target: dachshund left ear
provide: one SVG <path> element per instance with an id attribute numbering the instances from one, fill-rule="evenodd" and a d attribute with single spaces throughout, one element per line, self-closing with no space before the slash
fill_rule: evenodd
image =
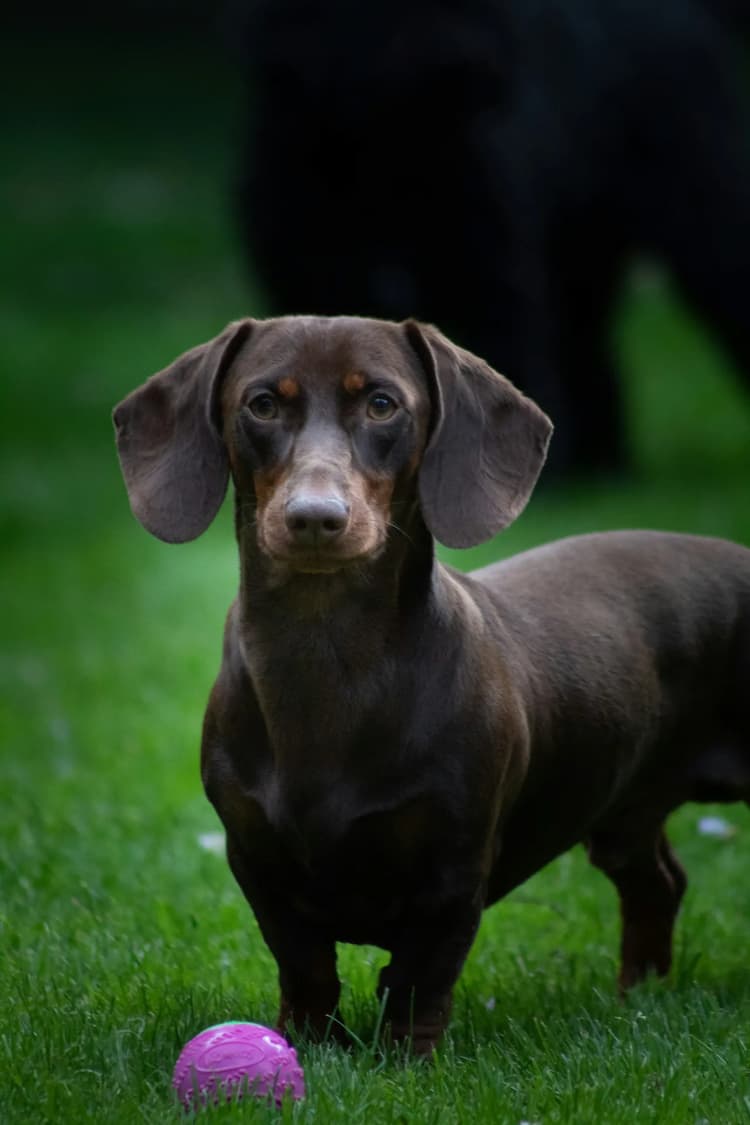
<path id="1" fill-rule="evenodd" d="M 125 398 L 113 411 L 118 454 L 133 513 L 149 532 L 167 542 L 181 543 L 196 538 L 208 527 L 221 505 L 227 488 L 229 473 L 227 452 L 217 424 L 217 387 L 252 330 L 253 321 L 248 319 L 231 323 L 218 337 L 188 351 Z"/>
<path id="2" fill-rule="evenodd" d="M 420 467 L 419 488 L 422 511 L 428 527 L 440 543 L 453 548 L 471 547 L 492 537 L 520 515 L 529 498 L 544 463 L 553 425 L 541 409 L 484 361 L 452 343 L 434 327 L 409 321 L 404 324 L 408 339 L 422 362 L 428 379 L 433 405 L 431 435 Z"/>

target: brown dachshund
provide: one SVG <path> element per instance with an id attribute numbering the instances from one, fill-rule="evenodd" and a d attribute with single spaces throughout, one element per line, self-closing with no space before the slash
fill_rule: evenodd
<path id="1" fill-rule="evenodd" d="M 118 449 L 133 512 L 150 532 L 171 543 L 195 538 L 210 524 L 233 476 L 241 570 L 239 595 L 228 613 L 222 666 L 205 715 L 202 755 L 203 784 L 226 828 L 229 862 L 280 968 L 281 1024 L 324 1034 L 338 1006 L 335 941 L 376 944 L 393 954 L 379 981 L 392 1031 L 426 1053 L 439 1039 L 449 1017 L 452 991 L 485 908 L 579 840 L 619 890 L 623 922 L 621 987 L 670 967 L 672 929 L 686 880 L 663 832 L 664 818 L 686 800 L 747 800 L 750 796 L 750 550 L 719 540 L 645 532 L 599 534 L 564 540 L 466 576 L 436 561 L 433 540 L 461 548 L 491 537 L 522 512 L 541 469 L 551 429 L 548 418 L 505 379 L 429 326 L 351 318 L 292 318 L 232 323 L 219 337 L 185 354 L 130 395 L 114 410 Z"/>

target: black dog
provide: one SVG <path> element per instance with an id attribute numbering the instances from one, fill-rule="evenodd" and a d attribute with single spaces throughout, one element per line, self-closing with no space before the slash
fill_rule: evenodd
<path id="1" fill-rule="evenodd" d="M 202 758 L 203 783 L 226 828 L 229 860 L 280 968 L 281 1022 L 323 1033 L 339 1002 L 335 941 L 377 944 L 393 953 L 380 982 L 394 1036 L 412 1036 L 416 1051 L 429 1051 L 447 1023 L 454 985 L 484 909 L 578 840 L 618 887 L 623 917 L 621 986 L 670 968 L 672 929 L 686 880 L 662 830 L 668 812 L 689 800 L 750 799 L 750 550 L 719 540 L 644 532 L 611 533 L 564 540 L 467 576 L 437 563 L 432 535 L 451 546 L 468 546 L 494 534 L 523 510 L 544 460 L 551 425 L 543 412 L 485 364 L 428 326 L 342 318 L 235 322 L 214 340 L 185 354 L 130 395 L 115 411 L 118 448 L 133 511 L 151 532 L 171 542 L 196 537 L 208 526 L 234 479 L 241 590 L 228 615 L 222 666 L 205 715 Z"/>
<path id="2" fill-rule="evenodd" d="M 245 34 L 252 117 L 238 208 L 250 259 L 271 299 L 271 311 L 418 318 L 438 322 L 459 342 L 503 371 L 556 419 L 551 465 L 560 471 L 614 469 L 624 461 L 622 422 L 610 329 L 624 270 L 636 252 L 664 262 L 684 295 L 742 369 L 750 372 L 750 165 L 748 123 L 731 28 L 741 4 L 678 0 L 429 0 L 384 0 L 368 5 L 342 0 L 258 0 L 250 5 Z"/>

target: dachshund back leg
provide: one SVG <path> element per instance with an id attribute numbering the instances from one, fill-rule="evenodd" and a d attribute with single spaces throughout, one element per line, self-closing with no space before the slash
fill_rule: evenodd
<path id="1" fill-rule="evenodd" d="M 588 840 L 589 860 L 611 879 L 619 894 L 622 924 L 621 961 L 618 982 L 621 991 L 625 991 L 652 971 L 661 976 L 668 974 L 672 959 L 672 939 L 674 924 L 687 883 L 686 875 L 670 846 L 663 829 L 660 825 L 657 831 L 635 841 L 606 831 L 597 832 Z"/>

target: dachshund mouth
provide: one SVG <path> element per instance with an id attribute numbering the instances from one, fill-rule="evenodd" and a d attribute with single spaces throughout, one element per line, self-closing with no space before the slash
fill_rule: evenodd
<path id="1" fill-rule="evenodd" d="M 291 571 L 307 575 L 324 575 L 337 573 L 358 560 L 335 558 L 328 558 L 320 556 L 307 556 L 303 558 L 298 558 L 293 556 L 283 560 Z"/>
<path id="2" fill-rule="evenodd" d="M 350 544 L 349 549 L 341 542 L 335 545 L 312 547 L 294 546 L 290 544 L 276 546 L 272 549 L 265 548 L 265 552 L 274 563 L 283 567 L 289 574 L 312 575 L 331 575 L 364 565 L 380 556 L 384 547 L 384 542 L 374 542 Z"/>
<path id="3" fill-rule="evenodd" d="M 365 562 L 379 552 L 370 550 L 349 554 L 322 549 L 315 551 L 293 551 L 275 556 L 277 561 L 282 563 L 292 572 L 311 575 L 317 574 L 322 575 L 333 574 Z"/>

